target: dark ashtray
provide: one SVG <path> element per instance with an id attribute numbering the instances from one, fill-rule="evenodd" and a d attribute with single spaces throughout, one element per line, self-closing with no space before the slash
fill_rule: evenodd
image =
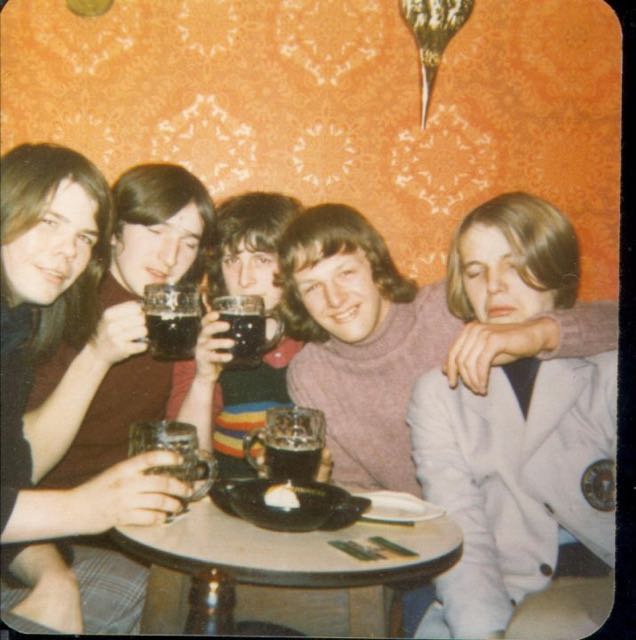
<path id="1" fill-rule="evenodd" d="M 263 479 L 216 482 L 209 493 L 217 506 L 224 511 L 243 518 L 262 528 L 284 531 L 336 530 L 353 524 L 371 504 L 370 499 L 353 496 L 340 487 L 320 482 L 298 482 Z"/>

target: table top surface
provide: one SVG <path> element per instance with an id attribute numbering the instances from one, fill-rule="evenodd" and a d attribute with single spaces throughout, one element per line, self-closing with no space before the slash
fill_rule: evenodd
<path id="1" fill-rule="evenodd" d="M 112 535 L 122 547 L 151 562 L 192 574 L 213 568 L 224 570 L 239 582 L 285 586 L 346 587 L 384 583 L 440 573 L 451 567 L 461 557 L 462 541 L 461 529 L 451 518 L 443 516 L 409 525 L 399 525 L 380 522 L 359 522 L 349 527 L 334 531 L 282 532 L 263 529 L 239 518 L 228 515 L 218 508 L 207 498 L 190 505 L 190 511 L 170 523 L 151 527 L 135 526 L 119 527 Z M 380 536 L 416 552 L 417 556 L 364 561 L 354 558 L 328 544 L 331 540 L 352 540 L 363 542 L 373 536 Z"/>

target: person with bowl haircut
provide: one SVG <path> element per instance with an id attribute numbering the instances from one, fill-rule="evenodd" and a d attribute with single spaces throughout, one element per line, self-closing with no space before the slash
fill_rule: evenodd
<path id="1" fill-rule="evenodd" d="M 225 338 L 217 338 L 218 351 L 210 354 L 209 377 L 203 381 L 205 369 L 203 363 L 197 368 L 193 362 L 179 363 L 175 369 L 174 383 L 168 410 L 169 416 L 189 410 L 190 421 L 213 432 L 213 446 L 221 478 L 256 478 L 256 470 L 244 460 L 243 439 L 247 434 L 264 425 L 266 409 L 287 406 L 292 403 L 287 390 L 286 375 L 288 365 L 303 344 L 284 335 L 256 367 L 239 369 L 223 368 L 231 357 L 221 349 L 232 344 Z M 215 227 L 215 240 L 211 255 L 208 279 L 208 297 L 210 301 L 219 296 L 257 295 L 263 297 L 266 312 L 276 312 L 283 291 L 275 280 L 278 272 L 278 243 L 285 228 L 301 211 L 301 203 L 295 198 L 275 192 L 248 192 L 228 198 L 218 209 Z M 216 327 L 221 333 L 228 329 L 228 323 L 219 321 Z"/>
<path id="2" fill-rule="evenodd" d="M 476 396 L 463 383 L 451 390 L 440 372 L 433 370 L 417 380 L 408 409 L 417 473 L 427 499 L 442 505 L 464 531 L 463 555 L 458 564 L 435 580 L 438 599 L 418 628 L 416 638 L 580 638 L 594 632 L 606 618 L 612 606 L 615 526 L 614 497 L 617 424 L 617 352 L 611 351 L 583 358 L 540 359 L 528 356 L 492 369 L 488 396 Z M 579 280 L 579 254 L 575 232 L 567 218 L 551 204 L 533 195 L 518 192 L 499 195 L 471 211 L 459 225 L 449 251 L 447 287 L 448 309 L 466 324 L 467 339 L 478 323 L 507 327 L 556 310 L 574 306 Z"/>
<path id="3" fill-rule="evenodd" d="M 144 474 L 152 466 L 179 462 L 172 452 L 155 452 L 129 459 L 72 490 L 39 490 L 34 485 L 64 451 L 55 448 L 56 433 L 25 431 L 23 417 L 31 384 L 33 363 L 54 349 L 62 338 L 81 339 L 90 336 L 96 322 L 95 297 L 97 284 L 108 262 L 112 206 L 107 182 L 95 166 L 84 156 L 68 148 L 50 144 L 23 144 L 7 152 L 0 161 L 1 261 L 1 346 L 0 387 L 2 408 L 0 429 L 1 445 L 1 613 L 4 624 L 22 633 L 130 633 L 139 628 L 148 570 L 114 551 L 50 542 L 64 537 L 102 532 L 118 524 L 150 524 L 163 521 L 167 512 L 180 508 L 179 496 L 186 496 L 190 489 L 175 479 Z M 65 388 L 55 388 L 51 393 L 57 403 Z"/>

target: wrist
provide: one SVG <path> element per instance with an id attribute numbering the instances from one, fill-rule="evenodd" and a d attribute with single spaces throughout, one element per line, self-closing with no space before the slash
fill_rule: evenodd
<path id="1" fill-rule="evenodd" d="M 95 522 L 95 509 L 87 508 L 87 500 L 84 490 L 85 485 L 83 484 L 70 489 L 63 489 L 58 491 L 60 508 L 60 513 L 63 513 L 69 530 L 72 535 L 83 535 L 100 533 L 103 529 L 94 526 Z"/>
<path id="2" fill-rule="evenodd" d="M 81 358 L 91 373 L 93 372 L 101 374 L 105 374 L 112 365 L 114 361 L 105 356 L 99 347 L 95 338 L 92 338 L 84 347 L 80 352 L 78 358 Z"/>
<path id="3" fill-rule="evenodd" d="M 552 317 L 546 316 L 539 319 L 539 321 L 542 333 L 542 347 L 541 351 L 545 351 L 549 352 L 554 351 L 559 347 L 560 339 L 560 326 L 557 320 Z"/>
<path id="4" fill-rule="evenodd" d="M 205 372 L 199 371 L 198 367 L 189 389 L 199 393 L 209 393 L 218 379 L 220 372 L 220 368 L 215 366 L 211 371 Z"/>

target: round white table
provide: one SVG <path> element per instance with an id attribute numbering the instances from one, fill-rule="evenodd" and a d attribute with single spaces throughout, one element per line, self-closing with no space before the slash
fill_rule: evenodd
<path id="1" fill-rule="evenodd" d="M 270 531 L 223 512 L 207 498 L 190 505 L 190 511 L 171 523 L 152 527 L 130 526 L 118 528 L 113 534 L 118 544 L 132 553 L 150 562 L 194 576 L 186 633 L 228 633 L 232 630 L 233 582 L 307 588 L 380 585 L 407 579 L 435 575 L 450 568 L 461 556 L 462 532 L 452 519 L 444 516 L 407 526 L 375 522 L 359 522 L 349 527 L 333 531 L 320 530 L 298 533 Z M 350 556 L 328 544 L 333 540 L 357 540 L 361 542 L 373 536 L 381 536 L 418 554 L 416 556 L 364 561 Z"/>

